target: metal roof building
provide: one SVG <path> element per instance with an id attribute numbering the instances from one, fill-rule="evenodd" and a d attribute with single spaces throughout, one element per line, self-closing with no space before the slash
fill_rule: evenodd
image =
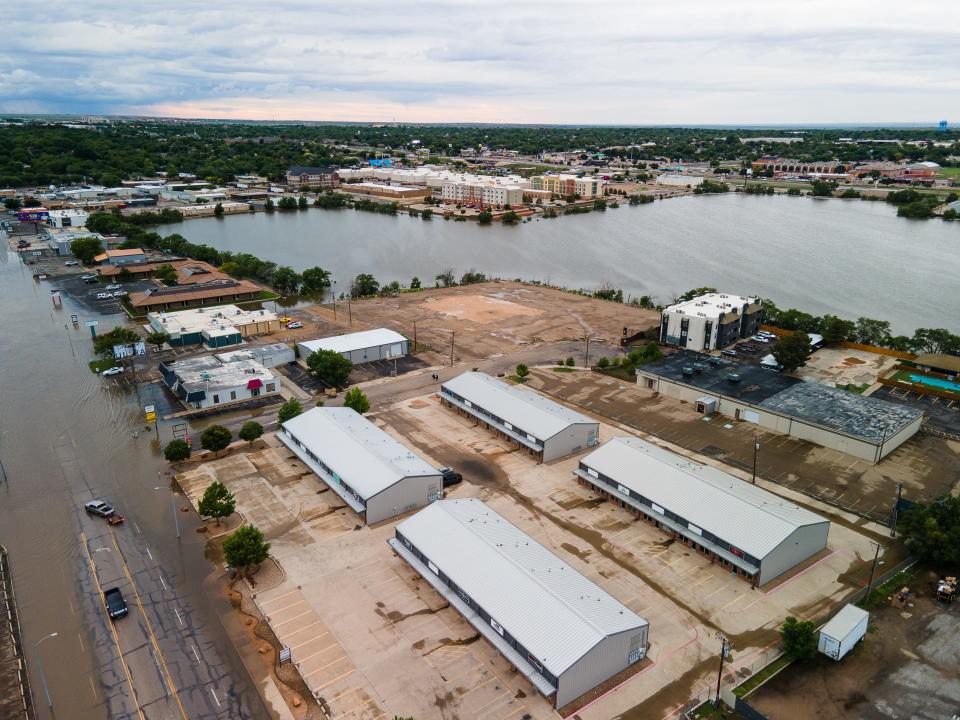
<path id="1" fill-rule="evenodd" d="M 547 697 L 553 696 L 557 708 L 565 705 L 646 656 L 649 624 L 644 620 L 477 498 L 440 501 L 398 524 L 390 545 Z"/>
<path id="2" fill-rule="evenodd" d="M 355 364 L 402 357 L 409 352 L 409 342 L 405 337 L 394 331 L 386 328 L 380 328 L 371 330 L 334 336 L 301 342 L 297 345 L 301 359 L 306 359 L 312 353 L 322 349 L 338 352 Z"/>
<path id="3" fill-rule="evenodd" d="M 699 464 L 638 438 L 620 437 L 609 441 L 582 459 L 574 473 L 580 480 L 687 543 L 757 585 L 762 585 L 782 574 L 825 548 L 830 525 L 829 521 L 774 494 L 713 467 Z"/>
<path id="4" fill-rule="evenodd" d="M 437 469 L 368 420 L 350 408 L 340 407 L 316 407 L 283 423 L 278 438 L 356 512 L 370 524 L 407 512 L 439 499 L 442 495 L 442 479 Z"/>
<path id="5" fill-rule="evenodd" d="M 482 372 L 466 372 L 442 384 L 440 394 L 442 402 L 476 419 L 529 451 L 544 462 L 549 461 L 595 445 L 598 441 L 599 427 L 598 422 L 553 401 L 533 391 L 510 385 Z"/>

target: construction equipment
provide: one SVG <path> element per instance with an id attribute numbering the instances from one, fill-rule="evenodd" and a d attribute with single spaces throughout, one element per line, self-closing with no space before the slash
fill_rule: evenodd
<path id="1" fill-rule="evenodd" d="M 941 577 L 938 582 L 935 595 L 938 600 L 947 603 L 952 603 L 956 596 L 958 586 L 957 577 L 953 576 Z"/>

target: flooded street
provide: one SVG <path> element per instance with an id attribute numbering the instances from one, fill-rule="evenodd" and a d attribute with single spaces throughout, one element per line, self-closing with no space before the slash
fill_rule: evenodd
<path id="1" fill-rule="evenodd" d="M 204 558 L 204 536 L 195 533 L 196 516 L 174 511 L 169 475 L 154 431 L 144 432 L 141 402 L 133 385 L 120 385 L 92 374 L 86 365 L 93 355 L 86 319 L 99 319 L 101 332 L 121 323 L 123 316 L 96 317 L 64 297 L 62 309 L 52 307 L 49 283 L 35 282 L 16 254 L 0 251 L 0 295 L 4 308 L 0 336 L 0 455 L 7 480 L 0 485 L 0 540 L 9 551 L 38 718 L 49 717 L 38 671 L 38 653 L 57 718 L 156 717 L 270 717 L 217 617 L 229 609 L 224 599 L 207 597 L 202 586 L 212 568 Z M 122 585 L 131 611 L 111 628 L 101 607 L 99 584 Z M 83 502 L 102 496 L 127 518 L 117 529 L 83 513 Z M 160 438 L 170 440 L 170 428 L 160 425 Z M 50 633 L 58 633 L 35 649 L 32 645 Z M 176 539 L 174 515 L 181 524 L 181 540 Z M 71 313 L 79 314 L 79 326 L 71 324 Z"/>

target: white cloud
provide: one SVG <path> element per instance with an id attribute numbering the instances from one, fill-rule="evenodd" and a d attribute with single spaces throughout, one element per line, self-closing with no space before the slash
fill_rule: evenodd
<path id="1" fill-rule="evenodd" d="M 52 110 L 303 119 L 581 123 L 772 123 L 936 120 L 960 115 L 960 4 L 919 0 L 906 8 L 889 0 L 826 1 L 690 0 L 668 3 L 634 1 L 413 1 L 407 2 L 278 0 L 268 5 L 241 0 L 226 3 L 174 0 L 152 5 L 89 0 L 79 3 L 53 0 L 38 7 L 24 3 L 7 8 L 5 42 L 0 49 L 0 109 L 41 106 Z"/>

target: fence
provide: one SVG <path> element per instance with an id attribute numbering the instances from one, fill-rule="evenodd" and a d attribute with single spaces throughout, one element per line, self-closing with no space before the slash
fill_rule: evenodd
<path id="1" fill-rule="evenodd" d="M 11 574 L 6 549 L 0 544 L 0 675 L 0 716 L 14 720 L 32 720 L 35 716 L 27 669 L 22 636 Z"/>

